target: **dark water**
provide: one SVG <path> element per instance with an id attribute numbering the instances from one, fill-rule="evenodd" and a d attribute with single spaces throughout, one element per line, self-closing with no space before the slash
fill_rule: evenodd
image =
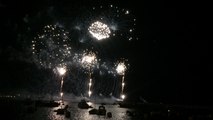
<path id="1" fill-rule="evenodd" d="M 25 104 L 27 103 L 19 100 L 0 100 L 0 110 L 1 120 L 213 120 L 212 113 L 212 111 L 208 109 L 187 108 L 179 107 L 177 106 L 172 108 L 172 107 L 164 109 L 151 109 L 156 107 L 148 106 L 144 106 L 141 108 L 122 108 L 118 105 L 114 105 L 110 104 L 104 105 L 107 111 L 112 113 L 112 118 L 109 118 L 106 116 L 93 115 L 89 114 L 89 110 L 93 109 L 92 108 L 86 109 L 82 109 L 78 108 L 77 104 L 79 104 L 77 102 L 65 101 L 64 104 L 58 107 L 44 107 L 38 106 L 36 108 L 34 104 Z M 55 112 L 57 109 L 65 107 L 65 104 L 69 106 L 67 110 L 70 111 L 70 117 L 65 117 L 65 115 L 60 115 Z M 92 104 L 90 105 L 94 108 L 98 108 L 101 104 Z"/>
<path id="2" fill-rule="evenodd" d="M 120 108 L 119 105 L 104 105 L 107 111 L 112 113 L 112 118 L 108 118 L 104 116 L 94 115 L 90 115 L 88 111 L 94 108 L 97 108 L 101 105 L 99 104 L 92 104 L 90 105 L 94 107 L 92 108 L 86 109 L 82 109 L 78 108 L 78 104 L 79 103 L 75 102 L 64 101 L 64 105 L 60 105 L 59 107 L 34 107 L 34 105 L 32 104 L 26 104 L 26 103 L 22 101 L 12 100 L 1 100 L 1 113 L 0 115 L 5 117 L 6 120 L 100 120 L 104 119 L 115 120 L 131 120 L 130 116 L 128 116 L 126 115 L 126 111 L 131 109 L 124 108 Z M 70 117 L 68 118 L 64 116 L 66 115 L 60 115 L 56 112 L 54 111 L 60 108 L 64 108 L 66 104 L 67 106 L 68 104 L 68 111 L 70 111 Z"/>

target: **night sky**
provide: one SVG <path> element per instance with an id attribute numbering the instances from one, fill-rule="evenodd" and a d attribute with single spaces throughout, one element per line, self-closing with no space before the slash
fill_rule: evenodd
<path id="1" fill-rule="evenodd" d="M 117 57 L 123 57 L 128 59 L 130 66 L 126 74 L 126 91 L 129 98 L 141 96 L 148 101 L 157 103 L 161 102 L 166 103 L 197 105 L 212 105 L 212 87 L 211 82 L 212 78 L 212 67 L 213 67 L 210 49 L 210 39 L 206 31 L 208 23 L 207 8 L 203 9 L 203 4 L 196 2 L 188 2 L 148 1 L 133 2 L 132 0 L 128 1 L 121 1 L 111 2 L 107 0 L 100 1 L 96 0 L 79 0 L 75 1 L 71 0 L 58 1 L 54 0 L 42 0 L 28 1 L 22 0 L 18 1 L 6 0 L 0 2 L 0 12 L 1 16 L 0 23 L 0 33 L 1 37 L 0 44 L 0 63 L 1 67 L 0 78 L 0 93 L 7 93 L 13 91 L 25 90 L 29 91 L 33 91 L 43 85 L 39 85 L 43 78 L 53 76 L 51 71 L 40 69 L 33 63 L 29 51 L 31 40 L 42 27 L 46 24 L 65 21 L 70 19 L 66 19 L 70 14 L 74 15 L 78 15 L 78 11 L 73 10 L 81 7 L 86 11 L 85 7 L 104 4 L 113 4 L 130 10 L 137 19 L 134 36 L 137 36 L 131 41 L 103 41 L 103 44 L 99 46 L 104 52 L 103 58 L 111 57 L 105 60 L 113 60 Z M 49 16 L 43 18 L 38 15 Z M 81 43 L 76 45 L 81 47 Z M 31 87 L 35 84 L 35 88 Z M 67 25 L 72 25 L 67 22 Z M 53 7 L 53 13 L 51 10 Z M 105 47 L 104 49 L 100 47 Z"/>

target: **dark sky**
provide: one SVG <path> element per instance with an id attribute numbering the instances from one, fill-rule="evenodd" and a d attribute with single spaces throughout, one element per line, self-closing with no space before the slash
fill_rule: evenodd
<path id="1" fill-rule="evenodd" d="M 203 105 L 212 104 L 212 87 L 211 83 L 212 77 L 212 62 L 210 48 L 210 40 L 206 31 L 208 23 L 208 8 L 204 8 L 203 4 L 196 2 L 187 2 L 149 1 L 151 0 L 134 2 L 132 1 L 123 1 L 111 2 L 107 1 L 106 3 L 112 3 L 132 10 L 137 18 L 137 24 L 136 28 L 139 39 L 123 45 L 127 50 L 125 56 L 129 58 L 131 66 L 127 73 L 126 77 L 128 86 L 126 92 L 132 96 L 139 95 L 152 102 L 161 102 L 180 104 L 194 104 Z M 33 75 L 36 70 L 30 70 L 36 67 L 23 59 L 29 57 L 23 46 L 28 43 L 19 39 L 19 33 L 23 33 L 23 29 L 22 26 L 24 26 L 23 19 L 26 15 L 32 16 L 37 14 L 37 12 L 50 6 L 53 6 L 58 8 L 69 5 L 74 7 L 98 4 L 106 2 L 93 0 L 87 1 L 80 0 L 72 2 L 68 0 L 63 2 L 47 0 L 26 1 L 24 0 L 14 2 L 9 0 L 10 1 L 0 2 L 0 8 L 1 18 L 0 31 L 1 39 L 0 44 L 1 68 L 5 69 L 0 74 L 2 77 L 0 83 L 1 90 L 5 92 L 9 89 L 22 89 L 22 87 L 26 87 L 26 85 L 20 85 L 27 81 L 24 81 L 21 74 L 26 72 Z M 20 58 L 19 53 L 22 57 Z"/>

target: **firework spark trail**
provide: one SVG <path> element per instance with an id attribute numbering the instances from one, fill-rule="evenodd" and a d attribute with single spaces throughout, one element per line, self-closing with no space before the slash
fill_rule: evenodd
<path id="1" fill-rule="evenodd" d="M 60 88 L 60 89 L 61 102 L 63 102 L 63 93 L 64 95 L 63 90 L 63 85 L 64 81 L 63 78 L 66 72 L 66 67 L 57 67 L 57 69 L 56 67 L 57 71 L 61 77 Z"/>
<path id="2" fill-rule="evenodd" d="M 90 53 L 84 53 L 82 59 L 82 61 L 81 61 L 84 67 L 88 69 L 89 71 L 89 88 L 88 93 L 89 97 L 90 97 L 92 93 L 91 89 L 92 83 L 92 77 L 91 76 L 93 67 L 97 64 L 97 61 L 96 54 L 92 52 L 88 52 Z"/>
<path id="3" fill-rule="evenodd" d="M 70 53 L 71 48 L 68 43 L 69 42 L 68 33 L 60 27 L 56 25 L 46 25 L 43 29 L 41 33 L 36 37 L 34 39 L 32 42 L 32 49 L 34 60 L 36 63 L 38 65 L 42 67 L 52 69 L 57 73 L 61 76 L 60 87 L 60 93 L 61 99 L 63 102 L 63 85 L 64 81 L 63 79 L 64 75 L 66 72 L 66 66 L 68 61 L 71 56 L 71 51 Z"/>
<path id="4" fill-rule="evenodd" d="M 116 70 L 119 75 L 122 75 L 122 83 L 121 81 L 122 85 L 121 92 L 121 96 L 120 96 L 123 100 L 125 97 L 124 93 L 124 89 L 125 81 L 124 83 L 125 73 L 126 69 L 127 69 L 125 64 L 123 63 L 125 62 L 119 62 L 117 66 Z"/>

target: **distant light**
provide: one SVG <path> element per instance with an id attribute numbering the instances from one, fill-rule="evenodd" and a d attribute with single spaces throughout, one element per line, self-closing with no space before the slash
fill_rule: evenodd
<path id="1" fill-rule="evenodd" d="M 125 98 L 125 95 L 123 93 L 121 96 L 122 100 L 126 99 Z"/>
<path id="2" fill-rule="evenodd" d="M 87 103 L 90 107 L 92 104 L 92 102 L 87 102 Z"/>
<path id="3" fill-rule="evenodd" d="M 90 55 L 86 56 L 84 56 L 82 60 L 82 63 L 86 63 L 85 62 L 89 64 L 90 64 L 95 60 L 95 56 L 93 55 L 88 56 Z"/>
<path id="4" fill-rule="evenodd" d="M 61 92 L 60 95 L 63 96 L 63 92 Z"/>
<path id="5" fill-rule="evenodd" d="M 57 71 L 58 71 L 60 75 L 64 75 L 66 72 L 66 68 L 62 67 L 57 67 Z"/>
<path id="6" fill-rule="evenodd" d="M 97 61 L 96 54 L 92 52 L 88 52 L 90 53 L 84 53 L 82 58 L 81 61 L 83 67 L 87 69 L 93 68 L 97 63 Z"/>
<path id="7" fill-rule="evenodd" d="M 123 75 L 126 69 L 126 68 L 125 64 L 121 62 L 121 63 L 118 64 L 116 69 L 117 73 Z"/>
<path id="8" fill-rule="evenodd" d="M 130 11 L 126 10 L 125 14 L 129 14 L 129 12 Z"/>
<path id="9" fill-rule="evenodd" d="M 89 93 L 88 91 L 89 97 L 90 97 L 92 93 L 90 90 Z"/>

